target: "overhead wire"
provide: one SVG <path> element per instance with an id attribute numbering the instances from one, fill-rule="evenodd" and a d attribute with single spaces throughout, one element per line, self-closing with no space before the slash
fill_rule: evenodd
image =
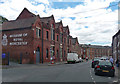
<path id="1" fill-rule="evenodd" d="M 119 4 L 113 4 L 115 5 L 111 5 L 107 7 L 103 7 L 98 9 L 95 9 L 87 11 L 75 13 L 73 14 L 83 13 L 87 12 L 94 11 L 101 9 L 110 8 L 110 7 L 118 5 Z M 95 21 L 97 22 L 80 22 L 76 24 L 80 24 L 91 23 L 98 23 L 100 21 Z M 116 22 L 114 21 L 101 21 L 104 22 Z M 104 15 L 102 14 L 97 14 L 100 15 Z M 96 14 L 95 16 L 97 16 Z"/>
<path id="2" fill-rule="evenodd" d="M 74 13 L 73 14 L 83 13 L 88 12 L 94 11 L 102 9 L 109 8 L 117 5 L 119 4 L 113 4 L 115 5 L 111 5 L 107 7 L 97 8 L 99 9 L 94 9 L 86 11 Z"/>

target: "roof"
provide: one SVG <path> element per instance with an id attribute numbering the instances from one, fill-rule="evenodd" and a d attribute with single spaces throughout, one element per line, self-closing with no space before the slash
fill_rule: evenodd
<path id="1" fill-rule="evenodd" d="M 79 44 L 79 46 L 83 47 L 96 48 L 110 48 L 112 47 L 108 46 L 97 45 L 85 44 Z"/>
<path id="2" fill-rule="evenodd" d="M 23 28 L 30 27 L 34 24 L 38 17 L 39 18 L 40 18 L 39 15 L 36 15 L 32 13 L 26 8 L 23 9 L 23 10 L 17 18 L 16 20 L 7 21 L 3 23 L 2 28 L 2 30 L 14 29 Z"/>
<path id="3" fill-rule="evenodd" d="M 60 24 L 63 25 L 62 23 L 62 19 L 60 22 L 56 22 L 55 25 L 56 28 L 59 28 Z"/>
<path id="4" fill-rule="evenodd" d="M 48 23 L 49 23 L 50 20 L 55 18 L 54 17 L 52 14 L 51 16 L 47 17 L 40 17 L 41 22 Z"/>
<path id="5" fill-rule="evenodd" d="M 61 24 L 55 23 L 55 28 L 59 28 L 59 25 Z"/>
<path id="6" fill-rule="evenodd" d="M 71 42 L 74 46 L 78 40 L 77 41 L 77 36 L 76 38 L 73 38 L 72 37 Z"/>
<path id="7" fill-rule="evenodd" d="M 63 32 L 67 32 L 65 31 L 69 28 L 66 26 L 64 27 L 63 28 Z"/>
<path id="8" fill-rule="evenodd" d="M 26 8 L 23 9 L 23 10 L 19 15 L 16 20 L 21 19 L 29 18 L 37 16 L 31 12 Z"/>
<path id="9" fill-rule="evenodd" d="M 68 24 L 67 26 L 63 27 L 63 32 L 70 34 L 68 33 L 70 33 L 69 30 Z M 67 30 L 68 30 L 68 31 L 67 32 Z"/>
<path id="10" fill-rule="evenodd" d="M 23 28 L 32 26 L 33 23 L 34 25 L 35 20 L 36 22 L 37 17 L 33 17 L 31 18 L 21 19 L 9 21 L 3 23 L 2 28 L 4 30 L 12 29 Z"/>
<path id="11" fill-rule="evenodd" d="M 114 38 L 119 35 L 120 35 L 120 30 L 112 37 Z"/>

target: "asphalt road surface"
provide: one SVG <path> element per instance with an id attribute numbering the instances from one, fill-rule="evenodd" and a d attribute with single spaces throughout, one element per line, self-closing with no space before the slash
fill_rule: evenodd
<path id="1" fill-rule="evenodd" d="M 94 73 L 93 68 L 91 68 L 91 61 L 87 61 L 89 62 L 85 62 L 73 64 L 66 64 L 50 66 L 38 66 L 24 67 L 20 67 L 7 69 L 3 69 L 2 72 L 2 78 L 3 76 L 2 81 L 5 82 L 93 82 L 91 83 L 104 82 L 110 83 L 117 82 L 118 80 L 118 74 L 116 71 L 115 77 L 100 76 L 96 76 Z"/>

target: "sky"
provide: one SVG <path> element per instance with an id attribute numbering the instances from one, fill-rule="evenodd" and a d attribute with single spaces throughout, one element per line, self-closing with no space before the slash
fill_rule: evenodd
<path id="1" fill-rule="evenodd" d="M 55 22 L 59 22 L 61 19 L 63 23 L 63 26 L 69 26 L 70 34 L 72 36 L 75 38 L 76 37 L 78 38 L 79 44 L 89 44 L 96 45 L 111 46 L 112 41 L 112 37 L 118 30 L 118 4 L 119 0 L 0 0 L 0 15 L 7 18 L 8 20 L 12 20 L 16 19 L 21 12 L 24 8 L 25 7 L 30 11 L 35 14 L 39 14 L 41 18 L 42 17 L 47 17 L 52 15 L 53 13 L 55 20 Z"/>

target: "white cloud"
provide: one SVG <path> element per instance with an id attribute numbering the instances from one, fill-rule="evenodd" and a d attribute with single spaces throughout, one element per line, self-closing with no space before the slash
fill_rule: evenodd
<path id="1" fill-rule="evenodd" d="M 27 8 L 32 12 L 36 14 L 41 14 L 39 15 L 45 14 L 44 11 L 44 9 L 45 11 L 48 4 L 49 6 L 49 4 L 48 0 L 36 0 L 36 2 L 41 3 L 45 3 L 43 4 L 33 5 L 31 1 L 25 0 L 4 0 L 6 1 L 3 0 L 4 4 L 0 4 L 0 15 L 1 15 L 9 19 L 10 20 L 16 19 L 16 18 L 20 13 L 23 9 L 25 6 Z M 39 13 L 34 12 L 36 11 Z"/>
<path id="2" fill-rule="evenodd" d="M 88 0 L 84 0 L 85 4 L 86 5 L 77 5 L 76 7 L 72 8 L 68 7 L 67 9 L 57 9 L 51 8 L 50 3 L 48 0 L 34 0 L 39 3 L 45 3 L 43 4 L 39 4 L 35 5 L 31 4 L 33 3 L 32 1 L 24 0 L 3 0 L 4 2 L 4 4 L 0 4 L 0 8 L 3 8 L 1 9 L 0 10 L 0 15 L 2 15 L 9 19 L 14 19 L 17 17 L 24 7 L 26 7 L 32 12 L 36 14 L 38 14 L 43 17 L 49 16 L 53 14 L 55 16 L 55 20 L 56 22 L 60 21 L 61 17 L 65 17 L 61 20 L 63 20 L 63 24 L 64 26 L 69 25 L 70 30 L 70 34 L 74 37 L 78 37 L 79 43 L 94 43 L 92 42 L 99 43 L 106 43 L 103 45 L 110 45 L 112 41 L 112 36 L 117 32 L 118 24 L 117 25 L 118 17 L 118 11 L 113 11 L 110 9 L 100 9 L 98 8 L 108 7 L 111 2 L 117 0 L 93 0 L 95 1 Z M 69 17 L 75 17 L 75 19 L 73 20 Z M 88 26 L 88 28 L 85 28 L 85 26 Z M 37 13 L 35 12 L 36 10 L 37 12 Z M 45 10 L 46 12 L 46 13 L 44 12 Z"/>
<path id="3" fill-rule="evenodd" d="M 66 9 L 53 9 L 49 11 L 54 14 L 56 18 L 60 17 L 59 18 L 64 16 L 65 18 L 63 20 L 63 24 L 65 25 L 69 25 L 70 29 L 70 32 L 73 37 L 78 37 L 79 41 L 79 43 L 90 43 L 94 42 L 103 44 L 104 42 L 104 45 L 111 45 L 112 40 L 112 36 L 116 33 L 118 25 L 117 23 L 118 19 L 118 11 L 113 11 L 110 9 L 100 9 L 98 8 L 108 7 L 111 1 L 105 0 L 107 1 L 101 0 L 93 1 L 93 2 L 90 0 L 85 0 L 86 3 L 85 6 L 81 5 L 76 6 L 75 8 L 71 8 L 69 7 Z M 68 17 L 77 17 L 75 18 L 77 19 L 73 20 Z M 85 28 L 85 26 L 88 26 L 88 28 Z M 116 0 L 111 0 L 114 1 Z M 90 12 L 85 12 L 88 11 Z M 87 17 L 89 18 L 84 18 Z M 96 10 L 97 9 L 99 10 Z M 89 11 L 90 10 L 92 11 Z M 79 29 L 81 30 L 78 30 Z"/>

